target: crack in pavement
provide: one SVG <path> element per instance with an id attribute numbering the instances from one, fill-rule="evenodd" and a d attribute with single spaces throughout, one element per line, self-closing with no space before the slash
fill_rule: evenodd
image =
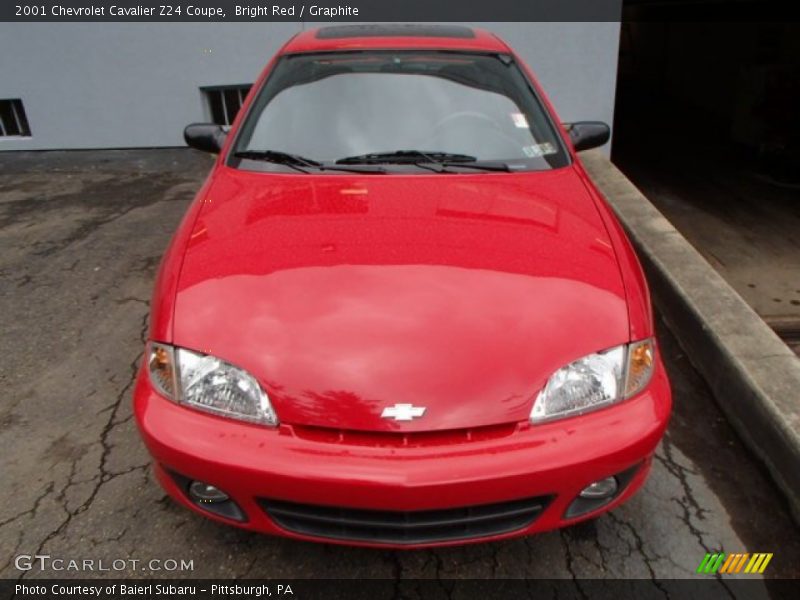
<path id="1" fill-rule="evenodd" d="M 41 503 L 53 490 L 55 482 L 51 481 L 45 488 L 44 492 L 35 499 L 32 507 L 13 516 L 1 522 L 0 523 L 0 528 L 12 523 L 25 516 L 35 516 Z"/>
<path id="2" fill-rule="evenodd" d="M 662 441 L 663 457 L 657 452 L 654 456 L 680 483 L 686 499 L 695 511 L 695 516 L 701 520 L 705 520 L 705 511 L 696 499 L 686 477 L 687 473 L 696 476 L 697 473 L 677 463 L 673 456 L 671 439 L 668 431 Z M 701 546 L 706 547 L 701 540 Z"/>
<path id="3" fill-rule="evenodd" d="M 62 508 L 67 515 L 56 528 L 50 531 L 37 547 L 35 554 L 41 554 L 47 543 L 63 532 L 69 525 L 73 518 L 89 509 L 99 493 L 102 486 L 121 474 L 110 472 L 105 466 L 112 447 L 108 444 L 108 438 L 112 431 L 119 424 L 114 420 L 122 402 L 134 385 L 137 374 L 139 361 L 143 355 L 143 351 L 140 351 L 129 365 L 130 376 L 128 380 L 116 396 L 114 407 L 110 412 L 108 419 L 100 435 L 99 443 L 102 448 L 98 475 L 89 480 L 97 482 L 86 500 L 73 511 L 69 510 L 65 499 L 66 491 L 75 484 L 73 480 L 78 459 L 73 459 L 66 485 L 60 490 L 57 499 L 61 500 Z M 139 339 L 142 348 L 146 341 L 149 313 L 147 309 L 141 318 L 141 325 Z M 18 576 L 17 581 L 21 581 L 30 572 L 24 571 Z"/>
<path id="4" fill-rule="evenodd" d="M 654 455 L 654 459 L 659 462 L 674 479 L 678 481 L 684 497 L 680 498 L 671 497 L 670 501 L 678 505 L 680 512 L 678 517 L 705 553 L 712 552 L 704 539 L 704 532 L 697 528 L 692 521 L 692 511 L 696 519 L 705 520 L 708 510 L 703 507 L 697 499 L 688 480 L 687 474 L 697 476 L 696 472 L 689 468 L 678 463 L 673 452 L 673 447 L 669 432 L 664 435 L 660 449 Z M 631 534 L 636 542 L 636 551 L 641 555 L 655 585 L 669 599 L 670 593 L 656 577 L 652 561 L 665 559 L 675 566 L 674 561 L 668 556 L 662 556 L 655 552 L 651 558 L 644 550 L 644 541 L 634 526 L 629 522 L 622 519 L 617 512 L 611 511 L 607 515 L 618 524 L 625 527 Z M 719 573 L 714 576 L 730 597 L 734 599 L 734 594 Z"/>
<path id="5" fill-rule="evenodd" d="M 683 494 L 683 499 L 675 498 L 670 499 L 681 509 L 680 518 L 705 552 L 710 553 L 714 552 L 704 540 L 704 532 L 693 524 L 690 508 L 694 509 L 695 517 L 700 520 L 705 520 L 706 511 L 697 500 L 687 479 L 687 473 L 697 476 L 696 472 L 677 463 L 673 455 L 672 444 L 669 433 L 666 433 L 662 441 L 663 457 L 657 452 L 654 458 L 659 461 L 673 477 L 679 481 Z M 713 575 L 730 597 L 735 597 L 732 591 L 719 573 Z M 725 550 L 721 546 L 720 551 Z"/>
<path id="6" fill-rule="evenodd" d="M 613 511 L 609 511 L 608 516 L 618 525 L 625 527 L 631 534 L 635 541 L 635 550 L 641 557 L 648 571 L 651 580 L 657 589 L 669 600 L 670 596 L 668 592 L 657 578 L 651 561 L 660 558 L 656 555 L 650 558 L 644 548 L 644 542 L 635 527 L 629 522 L 623 519 Z M 630 551 L 634 551 L 633 546 Z"/>
<path id="7" fill-rule="evenodd" d="M 580 584 L 580 579 L 578 578 L 574 568 L 574 559 L 570 547 L 569 542 L 566 538 L 566 533 L 564 529 L 559 529 L 558 534 L 563 546 L 565 554 L 566 568 L 581 597 L 585 600 L 589 600 L 589 597 Z"/>

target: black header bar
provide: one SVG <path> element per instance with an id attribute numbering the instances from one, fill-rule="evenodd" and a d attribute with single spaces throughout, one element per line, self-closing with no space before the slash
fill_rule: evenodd
<path id="1" fill-rule="evenodd" d="M 540 22 L 695 21 L 706 22 L 759 21 L 796 21 L 799 4 L 782 0 L 312 0 L 279 0 L 275 2 L 266 0 L 1 0 L 0 5 L 0 22 L 302 22 L 496 22 L 507 21 Z"/>
<path id="2" fill-rule="evenodd" d="M 154 600 L 160 598 L 171 600 L 304 600 L 390 600 L 396 598 L 426 600 L 476 599 L 495 598 L 505 600 L 526 599 L 535 600 L 555 598 L 563 600 L 664 600 L 668 598 L 702 600 L 732 599 L 763 600 L 795 599 L 799 590 L 797 580 L 764 580 L 735 577 L 719 579 L 707 575 L 696 579 L 674 580 L 601 580 L 591 579 L 513 580 L 379 579 L 363 580 L 349 579 L 287 580 L 132 579 L 42 579 L 0 580 L 0 599 L 77 600 L 97 599 Z"/>
<path id="3" fill-rule="evenodd" d="M 314 22 L 337 21 L 390 22 L 409 21 L 427 22 L 512 21 L 619 21 L 621 12 L 622 0 L 341 0 L 279 1 L 236 0 L 3 0 L 0 4 L 0 21 L 54 22 L 58 21 L 203 22 L 280 22 L 303 21 Z"/>

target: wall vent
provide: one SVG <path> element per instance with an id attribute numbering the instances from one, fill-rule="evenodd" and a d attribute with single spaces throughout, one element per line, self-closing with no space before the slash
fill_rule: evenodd
<path id="1" fill-rule="evenodd" d="M 21 99 L 0 99 L 0 137 L 31 137 L 31 132 Z"/>
<path id="2" fill-rule="evenodd" d="M 205 96 L 212 121 L 217 124 L 224 126 L 230 126 L 233 122 L 252 84 L 240 84 L 240 85 L 205 87 L 201 89 Z"/>

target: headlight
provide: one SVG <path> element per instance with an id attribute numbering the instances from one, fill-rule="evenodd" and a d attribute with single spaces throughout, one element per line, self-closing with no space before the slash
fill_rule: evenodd
<path id="1" fill-rule="evenodd" d="M 654 366 L 655 346 L 653 339 L 648 339 L 586 356 L 560 369 L 553 374 L 536 398 L 530 417 L 532 422 L 540 422 L 584 413 L 619 401 L 637 394 L 649 383 Z"/>
<path id="2" fill-rule="evenodd" d="M 148 369 L 151 381 L 158 391 L 171 400 L 226 417 L 274 426 L 278 424 L 274 410 L 266 393 L 252 376 L 245 371 L 215 357 L 157 343 L 150 343 L 148 350 Z"/>

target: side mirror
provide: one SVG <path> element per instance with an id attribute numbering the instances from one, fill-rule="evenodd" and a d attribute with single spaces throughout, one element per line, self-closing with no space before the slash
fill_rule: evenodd
<path id="1" fill-rule="evenodd" d="M 564 126 L 576 151 L 580 151 L 598 147 L 604 145 L 610 138 L 610 128 L 606 123 L 597 121 L 583 121 L 585 122 L 565 123 Z"/>
<path id="2" fill-rule="evenodd" d="M 224 143 L 227 134 L 220 125 L 207 123 L 195 123 L 187 126 L 184 130 L 184 139 L 188 146 L 206 152 L 215 153 L 219 153 Z"/>

